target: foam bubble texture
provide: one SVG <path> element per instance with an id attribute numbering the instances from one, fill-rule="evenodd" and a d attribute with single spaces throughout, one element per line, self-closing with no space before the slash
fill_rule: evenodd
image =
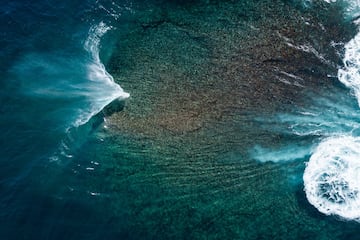
<path id="1" fill-rule="evenodd" d="M 345 45 L 345 53 L 343 62 L 345 67 L 338 71 L 338 78 L 343 84 L 351 89 L 356 97 L 360 106 L 360 33 L 358 33 L 352 40 Z"/>
<path id="2" fill-rule="evenodd" d="M 314 152 L 307 164 L 303 177 L 306 195 L 309 202 L 321 212 L 327 215 L 337 215 L 345 219 L 360 221 L 360 144 L 360 137 L 343 136 L 329 138 L 320 143 Z"/>
<path id="3" fill-rule="evenodd" d="M 353 111 L 344 111 L 348 114 L 338 114 L 343 112 L 338 109 L 333 115 L 341 117 L 338 119 L 334 118 L 331 123 L 342 123 L 340 128 L 328 127 L 325 129 L 337 129 L 346 131 L 335 131 L 343 135 L 334 135 L 321 142 L 313 153 L 307 165 L 303 176 L 304 184 L 304 188 L 308 201 L 321 212 L 327 215 L 336 215 L 346 219 L 360 221 L 360 137 L 345 136 L 347 131 L 350 135 L 359 130 L 357 113 Z M 360 32 L 354 38 L 345 45 L 345 52 L 343 60 L 344 67 L 338 70 L 338 78 L 346 87 L 350 88 L 360 107 Z M 359 16 L 360 8 L 360 0 L 351 0 L 343 2 L 346 6 L 345 18 L 355 19 Z M 336 2 L 336 0 L 324 0 L 330 3 Z M 343 117 L 347 115 L 351 118 Z"/>

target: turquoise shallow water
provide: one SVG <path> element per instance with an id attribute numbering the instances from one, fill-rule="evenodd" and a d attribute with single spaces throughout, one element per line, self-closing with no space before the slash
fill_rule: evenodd
<path id="1" fill-rule="evenodd" d="M 190 3 L 186 1 L 164 2 L 97 1 L 93 2 L 14 1 L 0 4 L 1 41 L 0 140 L 0 239 L 306 239 L 357 239 L 360 228 L 358 222 L 319 212 L 309 201 L 304 190 L 303 176 L 306 165 L 319 143 L 329 137 L 351 134 L 356 138 L 359 118 L 355 84 L 340 83 L 336 76 L 338 68 L 351 73 L 351 67 L 358 67 L 352 58 L 344 65 L 341 60 L 346 56 L 345 42 L 329 42 L 328 36 L 334 36 L 333 41 L 348 40 L 356 35 L 350 13 L 340 14 L 348 6 L 343 2 L 330 4 L 312 1 L 277 1 L 279 7 L 274 9 L 272 1 L 245 1 L 240 4 L 214 1 Z M 315 29 L 329 28 L 329 35 L 313 33 L 297 37 L 293 24 L 299 28 L 313 24 Z M 288 23 L 284 31 L 282 19 L 292 19 L 284 9 L 303 14 Z M 101 113 L 102 108 L 119 96 L 125 109 L 113 104 Z M 274 35 L 283 42 L 278 46 L 273 40 Z M 303 53 L 307 61 L 295 60 Z M 252 41 L 251 47 L 238 47 Z M 265 29 L 271 29 L 270 33 L 260 33 Z M 176 79 L 191 79 L 181 83 Z M 256 86 L 246 86 L 245 80 Z M 266 82 L 257 82 L 256 77 Z M 285 46 L 294 51 L 284 50 Z"/>

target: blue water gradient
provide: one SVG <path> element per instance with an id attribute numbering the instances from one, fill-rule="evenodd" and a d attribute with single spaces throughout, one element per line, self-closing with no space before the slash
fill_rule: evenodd
<path id="1" fill-rule="evenodd" d="M 100 48 L 107 43 L 101 40 L 121 20 L 107 11 L 106 7 L 113 6 L 112 2 L 102 1 L 19 1 L 4 2 L 0 3 L 0 42 L 1 46 L 0 57 L 0 130 L 0 166 L 1 170 L 0 181 L 0 194 L 1 220 L 8 219 L 8 223 L 0 228 L 0 239 L 9 239 L 17 235 L 15 230 L 22 225 L 17 223 L 31 207 L 41 201 L 38 197 L 31 201 L 31 196 L 37 192 L 31 183 L 42 179 L 43 174 L 50 185 L 52 181 L 49 176 L 56 176 L 56 168 L 47 173 L 46 169 L 55 167 L 52 162 L 72 158 L 71 153 L 78 146 L 85 141 L 91 126 L 80 127 L 105 106 L 115 99 L 124 99 L 128 96 L 107 72 L 100 58 Z M 37 209 L 35 215 L 28 213 L 26 219 L 35 219 L 39 217 Z M 119 16 L 125 8 L 120 1 L 117 6 Z M 29 232 L 30 228 L 22 231 Z M 104 53 L 111 54 L 110 50 Z"/>
<path id="2" fill-rule="evenodd" d="M 103 19 L 110 24 L 113 17 L 109 17 L 107 12 L 95 15 L 96 11 L 100 10 L 101 3 L 83 2 L 61 2 L 41 1 L 37 2 L 17 1 L 1 5 L 1 23 L 1 31 L 4 36 L 2 45 L 3 49 L 0 53 L 4 55 L 1 65 L 5 70 L 1 77 L 1 113 L 0 125 L 2 132 L 0 145 L 3 152 L 1 164 L 6 168 L 12 166 L 11 162 L 34 163 L 34 159 L 48 158 L 57 147 L 59 142 L 71 127 L 76 127 L 86 122 L 106 105 L 116 98 L 124 98 L 128 96 L 113 80 L 111 75 L 107 73 L 99 57 L 100 41 L 107 31 L 111 31 L 111 25 L 107 25 Z M 9 174 L 15 177 L 19 174 Z"/>
<path id="3" fill-rule="evenodd" d="M 252 230 L 247 236 L 256 236 L 259 220 L 266 227 L 266 221 L 273 221 L 274 211 L 267 199 L 279 199 L 279 206 L 285 198 L 292 204 L 283 209 L 276 209 L 280 215 L 294 217 L 293 223 L 317 222 L 319 226 L 310 225 L 319 236 L 324 236 L 321 228 L 327 224 L 331 227 L 338 226 L 351 234 L 358 230 L 358 225 L 334 223 L 315 212 L 305 199 L 302 186 L 296 196 L 298 201 L 294 203 L 294 195 L 302 181 L 305 164 L 321 141 L 326 138 L 346 134 L 360 136 L 359 127 L 360 116 L 356 98 L 334 78 L 334 85 L 320 94 L 310 91 L 305 106 L 291 106 L 290 110 L 251 119 L 253 128 L 260 126 L 269 133 L 279 135 L 282 141 L 266 145 L 256 144 L 249 150 L 248 162 L 238 165 L 227 165 L 226 161 L 237 164 L 244 157 L 237 154 L 224 154 L 223 159 L 211 163 L 204 154 L 203 162 L 189 161 L 185 168 L 173 168 L 194 152 L 185 153 L 179 157 L 158 149 L 160 155 L 149 157 L 145 154 L 153 143 L 146 142 L 138 145 L 121 136 L 112 136 L 103 130 L 94 130 L 102 120 L 101 109 L 115 99 L 126 99 L 129 95 L 118 85 L 107 71 L 104 64 L 111 55 L 122 27 L 127 28 L 127 22 L 133 13 L 131 1 L 56 1 L 52 0 L 36 1 L 17 0 L 0 4 L 0 121 L 0 239 L 148 239 L 185 215 L 195 224 L 205 222 L 207 226 L 195 226 L 204 231 L 213 229 L 213 221 L 230 224 L 238 220 Z M 187 224 L 177 232 L 185 238 L 191 230 Z M 288 179 L 283 179 L 281 164 L 288 168 Z M 203 156 L 202 151 L 206 152 L 214 149 L 200 149 L 195 155 Z M 205 219 L 213 210 L 214 219 Z M 216 227 L 227 232 L 225 224 Z M 228 173 L 228 178 L 222 178 L 221 171 Z M 206 173 L 210 173 L 211 182 L 207 182 Z M 303 1 L 308 8 L 312 1 Z M 171 225 L 175 233 L 178 226 Z M 235 213 L 225 218 L 227 212 Z M 291 181 L 290 191 L 287 180 Z"/>

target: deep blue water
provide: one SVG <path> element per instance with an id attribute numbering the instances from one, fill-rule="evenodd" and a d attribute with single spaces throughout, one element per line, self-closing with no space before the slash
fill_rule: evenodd
<path id="1" fill-rule="evenodd" d="M 22 162 L 18 166 L 35 164 L 33 160 L 49 158 L 49 154 L 58 148 L 59 141 L 70 128 L 81 125 L 115 98 L 122 97 L 123 91 L 106 71 L 99 58 L 100 39 L 110 27 L 106 25 L 107 13 L 98 10 L 101 3 L 79 2 L 68 2 L 56 3 L 49 1 L 30 2 L 24 1 L 16 1 L 1 5 L 2 58 L 1 97 L 1 128 L 6 130 L 1 134 L 1 149 L 4 149 L 1 163 L 5 169 L 9 168 L 9 178 L 3 181 L 11 181 L 11 177 L 23 175 L 19 172 L 27 171 L 29 167 L 22 169 L 13 169 L 13 162 Z"/>
<path id="2" fill-rule="evenodd" d="M 49 163 L 71 158 L 70 154 L 66 152 L 70 146 L 75 146 L 78 139 L 71 139 L 77 127 L 85 123 L 106 105 L 116 98 L 125 98 L 127 94 L 113 80 L 107 72 L 99 57 L 100 47 L 100 41 L 105 33 L 115 26 L 119 14 L 127 14 L 123 9 L 127 5 L 121 1 L 118 5 L 110 2 L 92 1 L 12 1 L 0 3 L 1 61 L 0 99 L 1 105 L 0 129 L 1 127 L 0 147 L 1 151 L 0 164 L 2 170 L 1 177 L 1 220 L 0 239 L 38 239 L 47 238 L 39 230 L 41 223 L 30 223 L 26 221 L 42 221 L 43 213 L 38 212 L 42 196 L 31 197 L 35 190 L 30 182 L 41 173 L 48 179 L 53 173 L 47 171 Z M 110 14 L 105 8 L 111 9 L 118 15 Z M 21 236 L 29 231 L 34 233 L 27 236 Z M 101 57 L 106 58 L 106 49 Z M 43 198 L 49 197 L 45 194 Z"/>
<path id="3" fill-rule="evenodd" d="M 172 199 L 175 190 L 162 187 L 155 181 L 151 183 L 140 180 L 123 177 L 119 172 L 145 172 L 152 159 L 143 159 L 139 154 L 143 149 L 128 143 L 125 137 L 108 135 L 102 130 L 94 130 L 93 117 L 115 99 L 126 99 L 131 89 L 123 90 L 106 70 L 105 66 L 115 46 L 116 37 L 133 17 L 134 7 L 130 1 L 17 1 L 0 3 L 0 133 L 0 239 L 154 239 L 161 230 L 156 229 L 157 219 L 153 219 L 152 212 L 164 210 L 162 224 L 171 226 L 172 212 L 161 205 L 174 205 L 180 209 L 185 208 L 182 201 L 187 197 L 199 205 L 198 213 L 195 209 L 183 211 L 197 219 L 206 214 L 209 199 L 204 196 L 198 201 L 184 194 L 179 201 Z M 315 239 L 325 239 L 333 233 L 326 226 L 334 227 L 334 232 L 342 228 L 344 234 L 337 232 L 336 236 L 353 238 L 359 229 L 358 222 L 344 220 L 359 220 L 360 216 L 342 215 L 342 210 L 323 209 L 321 214 L 307 202 L 301 186 L 305 163 L 314 152 L 329 150 L 330 166 L 320 166 L 316 177 L 339 165 L 336 161 L 344 156 L 340 164 L 347 163 L 340 170 L 348 169 L 357 156 L 358 137 L 359 119 L 357 99 L 359 95 L 359 43 L 355 40 L 344 53 L 344 66 L 337 77 L 341 80 L 322 95 L 311 96 L 312 105 L 303 106 L 290 112 L 280 112 L 274 116 L 253 119 L 273 132 L 294 136 L 275 149 L 253 143 L 254 147 L 248 150 L 256 166 L 282 169 L 279 165 L 266 165 L 274 163 L 294 168 L 285 174 L 291 181 L 282 184 L 270 183 L 265 189 L 284 201 L 289 191 L 298 202 L 283 209 L 290 212 L 300 205 L 308 215 L 296 215 L 294 222 L 306 225 L 308 217 L 312 218 L 309 228 Z M 340 181 L 341 191 L 331 192 L 331 183 L 339 184 L 339 179 L 325 178 L 324 193 L 319 193 L 320 197 L 351 198 L 360 191 L 357 185 L 347 193 L 347 185 Z M 342 142 L 349 141 L 337 151 L 330 151 L 326 139 L 337 139 Z M 218 196 L 214 193 L 217 203 L 226 209 L 228 196 Z M 257 227 L 244 220 L 244 225 L 252 229 L 254 235 L 246 235 L 248 239 L 256 239 Z M 153 206 L 142 219 L 137 200 L 144 210 L 147 204 Z M 247 199 L 247 195 L 239 192 L 233 194 L 234 200 Z M 182 234 L 173 236 L 187 238 L 187 232 L 193 232 L 182 225 Z M 356 16 L 356 7 L 352 7 L 347 16 Z M 124 183 L 117 185 L 112 183 L 117 176 Z M 261 213 L 252 211 L 244 219 Z M 327 214 L 340 215 L 340 219 L 325 216 Z M 266 215 L 260 215 L 259 219 L 273 220 Z M 233 160 L 239 157 L 229 154 L 225 157 Z M 339 202 L 331 200 L 331 209 Z M 357 6 L 358 2 L 352 1 L 349 6 Z M 324 140 L 324 148 L 316 148 Z M 340 176 L 341 180 L 348 181 L 347 176 Z M 310 202 L 318 208 L 316 199 Z M 357 175 L 350 172 L 350 176 L 357 179 Z M 311 197 L 319 192 L 307 194 Z M 273 179 L 282 178 L 277 175 Z M 164 199 L 158 196 L 164 194 Z"/>

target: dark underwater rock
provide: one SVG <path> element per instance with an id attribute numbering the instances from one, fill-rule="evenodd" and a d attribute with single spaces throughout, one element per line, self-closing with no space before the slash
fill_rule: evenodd
<path id="1" fill-rule="evenodd" d="M 255 0 L 251 1 L 160 1 L 137 14 L 130 31 L 124 32 L 118 40 L 117 48 L 107 66 L 114 78 L 131 96 L 126 101 L 123 110 L 112 114 L 107 120 L 106 124 L 112 136 L 105 139 L 99 151 L 103 172 L 101 176 L 106 179 L 108 192 L 113 193 L 110 201 L 104 198 L 112 214 L 123 221 L 114 228 L 121 233 L 119 238 L 148 239 L 302 239 L 313 238 L 338 239 L 337 222 L 333 225 L 325 220 L 314 219 L 307 214 L 307 204 L 298 204 L 299 198 L 293 192 L 303 188 L 301 176 L 304 166 L 303 161 L 292 162 L 282 165 L 257 162 L 249 156 L 249 150 L 256 144 L 272 147 L 298 140 L 266 129 L 256 118 L 270 116 L 304 105 L 311 105 L 311 100 L 307 95 L 310 91 L 315 95 L 337 84 L 333 77 L 341 63 L 342 44 L 352 37 L 354 27 L 343 22 L 341 8 L 313 0 L 313 7 L 306 7 L 298 1 Z"/>
<path id="2" fill-rule="evenodd" d="M 119 84 L 132 94 L 122 113 L 112 115 L 111 120 L 119 131 L 156 135 L 167 132 L 182 134 L 200 129 L 203 126 L 249 112 L 274 112 L 281 108 L 291 107 L 292 104 L 303 104 L 304 92 L 311 88 L 317 91 L 325 86 L 334 84 L 329 75 L 335 75 L 341 60 L 341 44 L 350 38 L 354 30 L 350 24 L 345 24 L 339 6 L 315 2 L 310 8 L 295 1 L 278 1 L 210 1 L 163 3 L 156 5 L 146 14 L 138 17 L 133 31 L 126 34 L 118 42 L 117 49 L 109 63 L 109 69 Z"/>

